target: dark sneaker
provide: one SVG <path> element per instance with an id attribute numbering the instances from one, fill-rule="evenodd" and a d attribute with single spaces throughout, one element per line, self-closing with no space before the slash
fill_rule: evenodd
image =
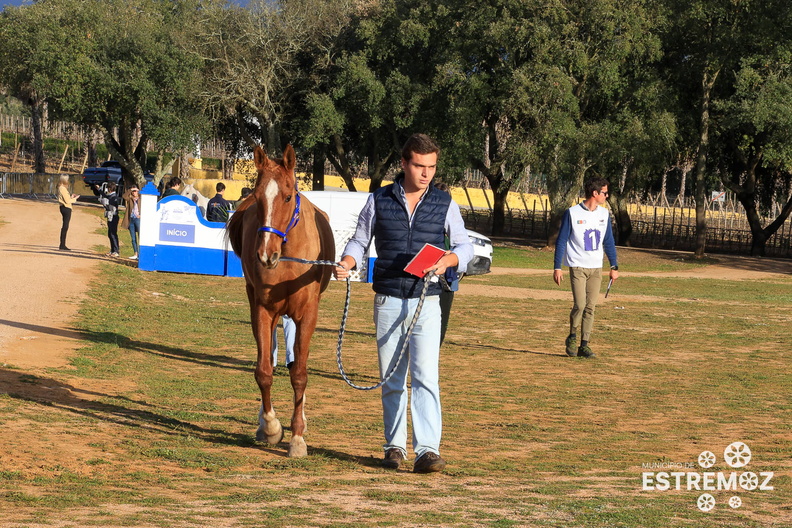
<path id="1" fill-rule="evenodd" d="M 589 358 L 595 358 L 596 356 L 588 345 L 584 346 L 580 346 L 577 351 L 577 355 L 580 357 Z"/>
<path id="2" fill-rule="evenodd" d="M 425 473 L 440 472 L 445 468 L 446 464 L 445 460 L 437 454 L 430 451 L 429 450 L 415 460 L 413 471 L 415 473 Z"/>
<path id="3" fill-rule="evenodd" d="M 71 249 L 65 246 L 62 246 L 58 248 L 60 249 L 58 250 L 63 251 L 71 251 Z"/>
<path id="4" fill-rule="evenodd" d="M 578 352 L 576 344 L 576 336 L 569 335 L 566 339 L 565 343 L 566 353 L 569 357 L 574 357 L 578 355 Z"/>
<path id="5" fill-rule="evenodd" d="M 398 469 L 401 465 L 406 459 L 405 455 L 403 453 L 400 449 L 396 448 L 389 448 L 385 453 L 384 458 L 382 462 L 382 466 L 389 469 Z"/>

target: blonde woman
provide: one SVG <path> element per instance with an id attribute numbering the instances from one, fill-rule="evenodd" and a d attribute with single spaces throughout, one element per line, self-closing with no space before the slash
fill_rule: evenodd
<path id="1" fill-rule="evenodd" d="M 76 194 L 70 194 L 68 188 L 70 181 L 68 175 L 62 174 L 59 179 L 58 190 L 58 200 L 61 216 L 62 214 L 62 226 L 60 236 L 60 241 L 59 250 L 64 251 L 71 251 L 66 245 L 66 238 L 70 222 L 72 211 L 72 207 L 75 200 L 80 196 Z"/>
<path id="2" fill-rule="evenodd" d="M 135 260 L 138 258 L 139 246 L 138 240 L 140 231 L 140 193 L 137 186 L 133 186 L 123 194 L 123 198 L 125 203 L 126 213 L 122 222 L 122 228 L 127 228 L 130 233 L 131 241 L 134 254 L 130 259 Z"/>

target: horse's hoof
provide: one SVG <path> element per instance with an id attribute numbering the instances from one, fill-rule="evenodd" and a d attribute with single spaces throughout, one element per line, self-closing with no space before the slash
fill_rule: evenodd
<path id="1" fill-rule="evenodd" d="M 307 456 L 307 446 L 302 436 L 294 436 L 291 441 L 289 446 L 288 455 L 289 457 L 294 458 L 304 457 Z"/>
<path id="2" fill-rule="evenodd" d="M 284 434 L 283 428 L 279 426 L 276 432 L 268 435 L 264 427 L 259 427 L 256 433 L 256 441 L 261 442 L 265 442 L 271 445 L 275 445 L 279 443 L 283 440 Z"/>

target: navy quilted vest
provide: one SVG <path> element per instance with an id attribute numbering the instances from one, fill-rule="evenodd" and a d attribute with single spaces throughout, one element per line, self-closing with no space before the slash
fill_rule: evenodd
<path id="1" fill-rule="evenodd" d="M 416 208 L 411 228 L 406 206 L 403 201 L 399 185 L 395 183 L 381 188 L 374 192 L 375 211 L 376 219 L 374 229 L 375 245 L 377 253 L 373 281 L 374 292 L 401 298 L 416 298 L 420 296 L 424 281 L 402 270 L 419 250 L 427 243 L 444 248 L 445 222 L 451 198 L 448 193 L 436 191 L 433 186 L 429 187 L 422 200 Z M 431 283 L 426 295 L 439 295 L 442 287 L 437 283 Z M 404 176 L 399 176 L 397 180 L 400 184 Z"/>

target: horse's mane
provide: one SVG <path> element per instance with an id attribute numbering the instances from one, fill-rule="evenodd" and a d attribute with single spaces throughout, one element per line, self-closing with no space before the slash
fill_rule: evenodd
<path id="1" fill-rule="evenodd" d="M 226 228 L 226 237 L 230 242 L 233 250 L 236 255 L 241 257 L 243 224 L 244 211 L 252 206 L 255 201 L 254 193 L 251 193 L 238 207 L 227 223 Z"/>

